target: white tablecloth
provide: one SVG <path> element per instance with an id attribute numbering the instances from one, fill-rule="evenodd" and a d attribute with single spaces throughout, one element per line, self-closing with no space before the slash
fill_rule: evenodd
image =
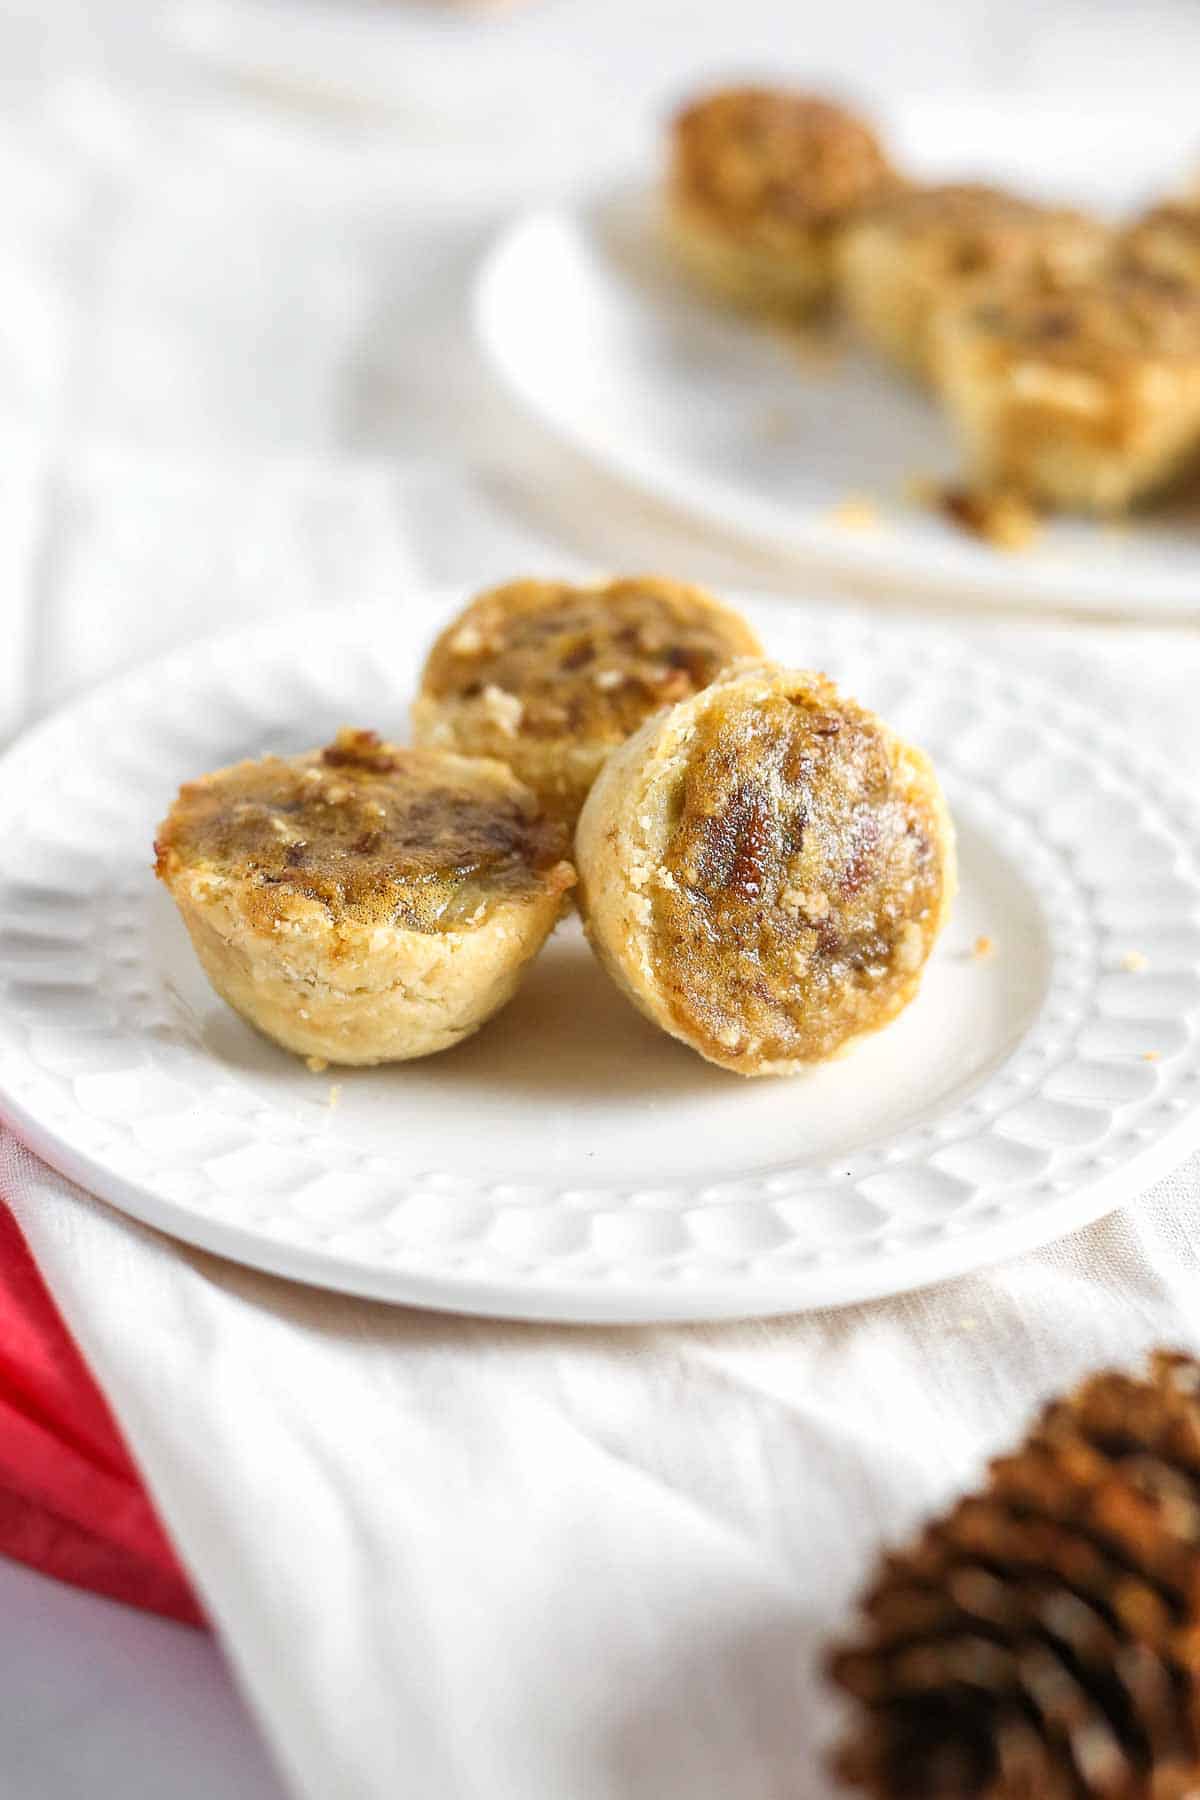
<path id="1" fill-rule="evenodd" d="M 1200 1188 L 1195 1164 L 1109 1223 L 1004 1269 L 897 1302 L 769 1325 L 602 1334 L 465 1323 L 323 1297 L 181 1250 L 79 1194 L 0 1139 L 0 1183 L 125 1428 L 291 1790 L 309 1800 L 809 1800 L 828 1792 L 816 1756 L 831 1715 L 812 1663 L 877 1548 L 976 1474 L 985 1455 L 1017 1434 L 1034 1401 L 1097 1360 L 1128 1361 L 1156 1340 L 1200 1342 L 1190 1212 Z M 0 68 L 16 102 L 0 138 L 0 603 L 9 655 L 0 668 L 0 735 L 122 664 L 234 621 L 373 597 L 411 605 L 423 585 L 538 569 L 657 565 L 702 581 L 811 590 L 804 577 L 734 553 L 582 468 L 500 398 L 479 366 L 465 325 L 468 274 L 493 222 L 520 197 L 601 166 L 625 135 L 604 122 L 618 95 L 660 93 L 738 41 L 728 7 L 587 7 L 577 0 L 512 23 L 513 59 L 492 64 L 468 28 L 422 19 L 405 42 L 406 103 L 376 129 L 346 114 L 346 70 L 304 115 L 280 97 L 322 74 L 322 58 L 259 6 L 249 37 L 231 37 L 229 7 L 158 7 L 153 87 L 130 89 L 131 39 L 111 14 L 12 16 L 0 26 Z M 1200 756 L 1200 643 L 1182 631 L 946 619 L 995 655 L 1083 687 L 1175 756 Z M 185 40 L 225 71 L 249 45 L 243 73 L 267 98 L 183 76 L 170 48 Z M 823 28 L 830 66 L 848 69 L 879 16 L 851 6 Z M 984 10 L 963 7 L 937 69 L 979 73 Z M 1041 41 L 1051 70 L 1112 25 L 1102 6 L 1077 28 L 1050 19 Z M 794 10 L 757 0 L 737 11 L 764 42 Z M 995 78 L 1024 75 L 1029 42 L 1010 24 Z"/>

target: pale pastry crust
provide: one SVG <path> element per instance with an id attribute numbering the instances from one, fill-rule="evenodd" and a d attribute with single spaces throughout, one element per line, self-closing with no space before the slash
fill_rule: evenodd
<path id="1" fill-rule="evenodd" d="M 762 653 L 757 636 L 739 615 L 699 588 L 652 575 L 585 585 L 536 580 L 517 581 L 479 595 L 437 638 L 426 663 L 411 719 L 416 743 L 502 760 L 537 794 L 545 809 L 572 825 L 603 762 L 650 714 L 699 690 L 738 657 Z"/>
<path id="2" fill-rule="evenodd" d="M 853 210 L 894 184 L 897 179 L 873 129 L 855 114 L 819 96 L 785 90 L 750 87 L 724 90 L 700 98 L 683 109 L 674 120 L 668 192 L 668 232 L 682 262 L 709 292 L 740 307 L 769 314 L 804 317 L 828 301 L 833 289 L 835 236 Z"/>
<path id="3" fill-rule="evenodd" d="M 869 345 L 919 379 L 930 374 L 930 341 L 934 318 L 942 306 L 965 299 L 979 283 L 1001 275 L 1072 279 L 1096 268 L 1108 253 L 1111 235 L 1100 223 L 1077 212 L 1038 205 L 999 190 L 972 183 L 908 189 L 885 198 L 850 222 L 838 245 L 838 277 L 846 309 Z"/>
<path id="4" fill-rule="evenodd" d="M 614 980 L 646 1016 L 707 1059 L 746 1077 L 792 1074 L 839 1055 L 895 1017 L 916 993 L 925 962 L 947 915 L 957 881 L 953 827 L 930 761 L 819 675 L 752 663 L 733 669 L 700 695 L 653 719 L 608 760 L 583 810 L 575 836 L 580 908 L 591 943 Z"/>
<path id="5" fill-rule="evenodd" d="M 1089 281 L 1062 287 L 998 286 L 963 308 L 948 308 L 937 320 L 933 351 L 937 386 L 981 482 L 1016 491 L 1045 506 L 1101 513 L 1119 511 L 1168 485 L 1200 459 L 1200 290 L 1144 273 L 1115 270 Z"/>
<path id="6" fill-rule="evenodd" d="M 664 230 L 671 253 L 693 282 L 722 304 L 770 319 L 803 321 L 827 307 L 834 290 L 834 238 L 829 228 L 813 228 L 795 239 L 786 251 L 734 240 L 704 212 L 673 191 L 668 197 Z"/>
<path id="7" fill-rule="evenodd" d="M 554 927 L 574 878 L 564 829 L 540 815 L 534 796 L 502 765 L 381 743 L 372 733 L 343 732 L 326 750 L 235 765 L 185 785 L 156 838 L 156 872 L 171 891 L 212 986 L 238 1013 L 284 1048 L 319 1062 L 359 1065 L 411 1059 L 448 1048 L 476 1030 L 514 994 L 524 968 Z"/>

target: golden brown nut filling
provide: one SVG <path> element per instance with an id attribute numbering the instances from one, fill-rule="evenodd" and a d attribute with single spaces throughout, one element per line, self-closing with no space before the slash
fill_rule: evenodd
<path id="1" fill-rule="evenodd" d="M 943 918 L 946 883 L 944 832 L 928 782 L 898 780 L 894 749 L 873 717 L 815 675 L 805 688 L 761 693 L 750 706 L 734 686 L 714 688 L 698 719 L 670 810 L 674 821 L 653 899 L 657 973 L 673 1017 L 687 1036 L 718 1060 L 744 1051 L 766 1061 L 818 1061 L 833 1055 L 847 1038 L 885 1022 L 906 1004 Z"/>
<path id="2" fill-rule="evenodd" d="M 426 668 L 422 694 L 436 700 L 478 700 L 495 709 L 498 722 L 509 717 L 512 736 L 548 739 L 574 738 L 614 744 L 621 742 L 653 712 L 704 688 L 738 656 L 761 653 L 757 637 L 743 621 L 697 589 L 657 577 L 619 579 L 596 589 L 528 579 L 483 594 L 435 643 Z"/>
<path id="3" fill-rule="evenodd" d="M 1200 288 L 1200 203 L 1176 203 L 1158 207 L 1136 222 L 1124 236 L 1121 248 L 1122 258 L 1134 268 Z"/>
<path id="4" fill-rule="evenodd" d="M 492 902 L 532 898 L 572 884 L 565 829 L 539 815 L 531 798 L 497 765 L 390 745 L 371 732 L 343 730 L 325 750 L 287 759 L 272 756 L 240 764 L 184 786 L 156 841 L 156 873 L 169 884 L 184 869 L 252 882 L 255 890 L 243 910 L 269 931 L 275 923 L 284 894 L 301 895 L 325 905 L 335 919 L 394 925 L 427 933 L 478 924 Z"/>
<path id="5" fill-rule="evenodd" d="M 678 114 L 674 127 L 673 187 L 677 199 L 702 211 L 735 235 L 781 243 L 832 222 L 897 181 L 875 133 L 859 118 L 826 100 L 800 93 L 750 87 L 723 91 L 697 100 Z"/>
<path id="6" fill-rule="evenodd" d="M 1115 374 L 1142 365 L 1146 358 L 1193 361 L 1200 352 L 1200 295 L 1186 284 L 1145 271 L 1123 270 L 1093 281 L 1067 285 L 1021 284 L 987 293 L 966 315 L 969 325 L 992 338 L 1005 353 L 1035 356 L 1038 362 Z"/>
<path id="7" fill-rule="evenodd" d="M 1094 267 L 1106 249 L 1109 235 L 1099 223 L 1074 210 L 1046 207 L 987 185 L 965 183 L 906 189 L 886 197 L 870 213 L 952 279 L 959 279 L 1016 269 L 1069 275 Z"/>

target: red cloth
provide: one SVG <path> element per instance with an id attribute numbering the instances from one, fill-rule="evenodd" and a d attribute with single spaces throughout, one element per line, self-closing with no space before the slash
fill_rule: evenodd
<path id="1" fill-rule="evenodd" d="M 203 1626 L 205 1622 L 189 1583 L 159 1522 L 106 1403 L 61 1320 L 9 1210 L 0 1201 L 0 1552 L 57 1578 L 186 1623 Z"/>

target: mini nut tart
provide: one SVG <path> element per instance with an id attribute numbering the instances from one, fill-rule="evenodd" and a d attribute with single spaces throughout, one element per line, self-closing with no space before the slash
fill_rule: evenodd
<path id="1" fill-rule="evenodd" d="M 328 748 L 297 756 L 243 762 L 184 785 L 156 840 L 156 872 L 173 894 L 204 969 L 217 992 L 242 1016 L 285 1048 L 313 1060 L 350 1065 L 409 1059 L 446 1049 L 477 1029 L 513 995 L 524 967 L 552 931 L 574 877 L 563 827 L 541 816 L 534 797 L 503 765 L 382 743 L 374 733 L 345 730 Z"/>
<path id="2" fill-rule="evenodd" d="M 649 722 L 607 762 L 583 810 L 576 840 L 581 909 L 591 942 L 620 987 L 648 1017 L 712 1062 L 746 1076 L 791 1074 L 838 1055 L 894 1018 L 913 997 L 956 887 L 953 828 L 931 764 L 821 675 L 753 663 L 731 671 L 702 693 Z"/>
<path id="3" fill-rule="evenodd" d="M 440 634 L 429 655 L 412 715 L 417 743 L 501 759 L 540 797 L 544 808 L 572 824 L 605 758 L 653 713 L 703 688 L 736 658 L 763 653 L 750 625 L 701 589 L 658 577 L 634 577 L 589 586 L 525 579 L 483 593 Z"/>
<path id="4" fill-rule="evenodd" d="M 1167 484 L 1200 457 L 1200 289 L 1138 272 L 1113 272 L 1060 289 L 1016 284 L 991 290 L 966 307 L 945 312 L 938 320 L 934 355 L 938 387 L 981 481 L 1014 490 L 1048 506 L 1094 512 L 1115 512 Z"/>
<path id="5" fill-rule="evenodd" d="M 988 186 L 961 184 L 907 189 L 880 200 L 849 225 L 839 247 L 839 278 L 848 311 L 870 345 L 918 377 L 929 373 L 929 343 L 934 316 L 943 304 L 962 299 L 978 281 L 1001 274 L 1047 274 L 1065 280 L 1091 271 L 1106 255 L 1111 237 L 1101 224 L 1077 212 L 1045 207 Z"/>
<path id="6" fill-rule="evenodd" d="M 750 87 L 720 91 L 692 102 L 674 119 L 668 201 L 670 233 L 685 264 L 710 292 L 737 305 L 766 313 L 803 316 L 829 300 L 833 289 L 835 234 L 852 210 L 894 184 L 897 179 L 873 130 L 860 118 L 825 99 L 798 92 Z"/>

